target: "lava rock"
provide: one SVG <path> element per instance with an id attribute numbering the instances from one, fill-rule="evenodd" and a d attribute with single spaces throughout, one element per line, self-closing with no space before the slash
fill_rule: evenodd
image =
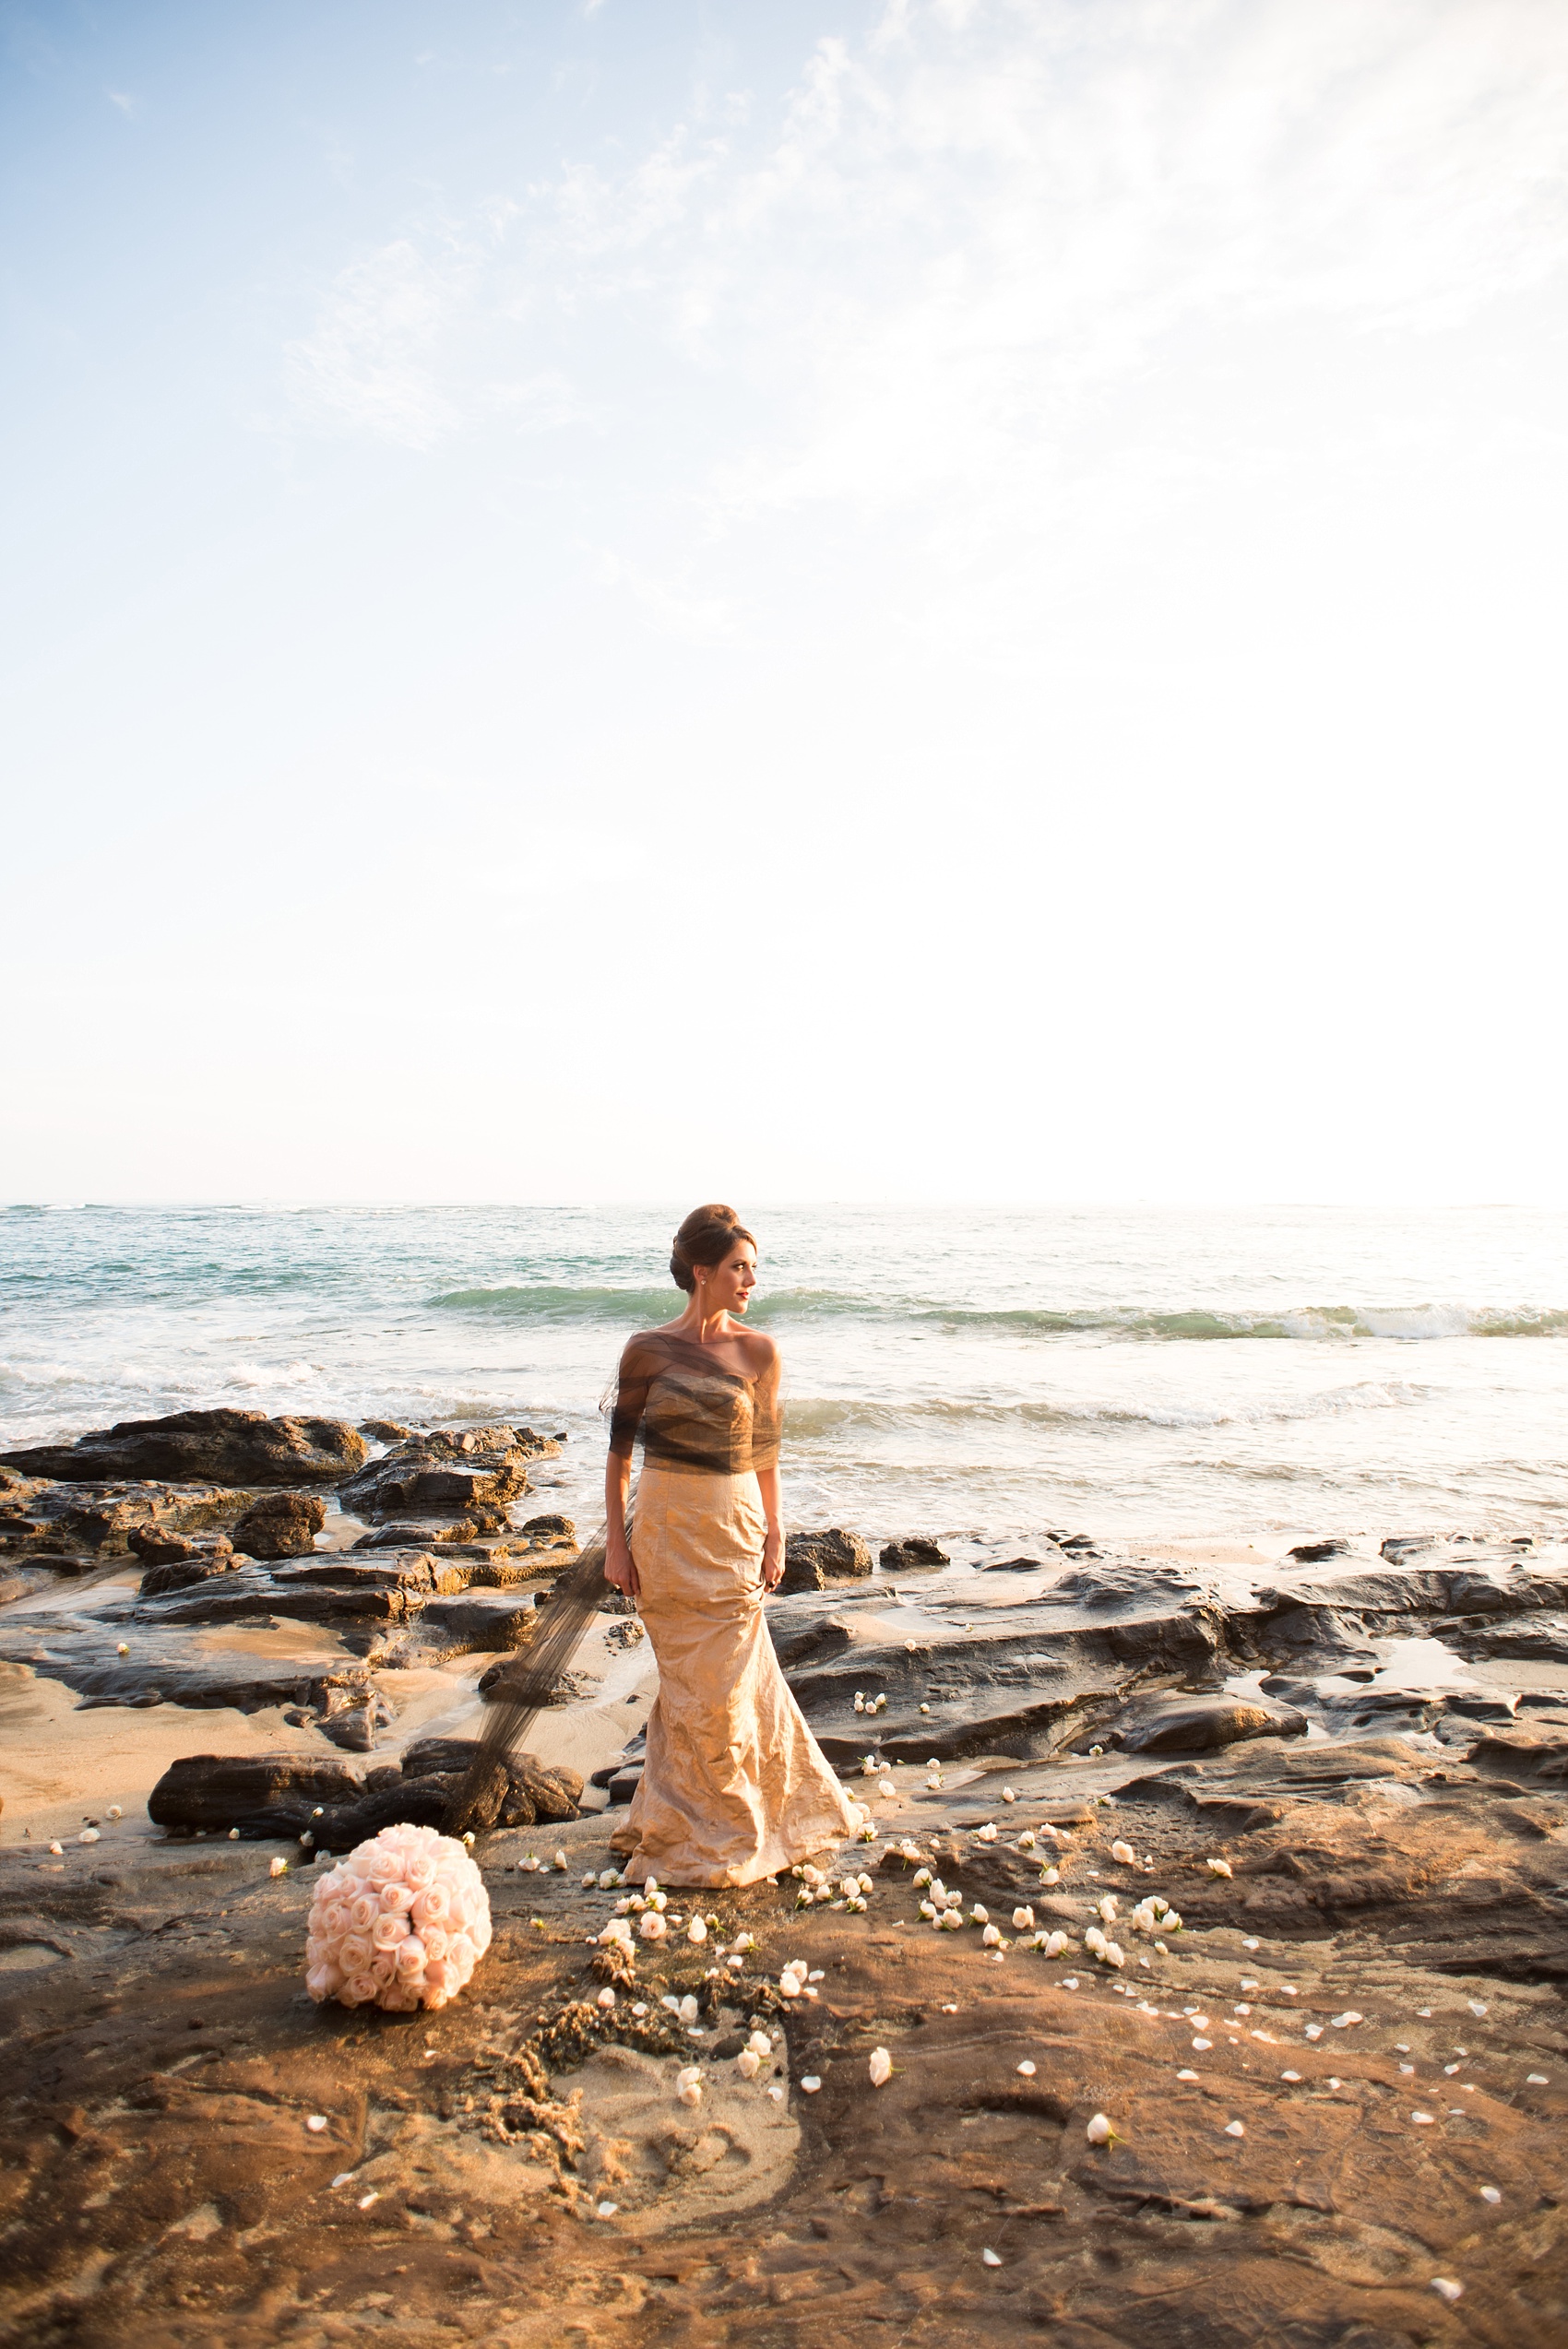
<path id="1" fill-rule="evenodd" d="M 884 1572 L 901 1573 L 933 1571 L 951 1562 L 950 1558 L 934 1540 L 919 1536 L 885 1546 L 880 1553 L 879 1563 Z"/>
<path id="2" fill-rule="evenodd" d="M 825 1588 L 829 1581 L 870 1576 L 873 1568 L 870 1548 L 860 1536 L 838 1527 L 818 1532 L 800 1532 L 787 1536 L 785 1571 L 778 1588 L 781 1595 Z"/>
<path id="3" fill-rule="evenodd" d="M 250 1556 L 262 1560 L 277 1560 L 311 1555 L 315 1548 L 315 1537 L 326 1522 L 326 1505 L 318 1496 L 292 1491 L 280 1491 L 265 1495 L 242 1515 L 232 1530 L 233 1547 Z"/>
<path id="4" fill-rule="evenodd" d="M 161 1479 L 183 1483 L 214 1480 L 232 1485 L 267 1486 L 338 1480 L 362 1465 L 367 1453 L 363 1439 L 346 1422 L 315 1418 L 270 1418 L 258 1411 L 222 1408 L 189 1411 L 151 1419 L 130 1420 L 81 1436 L 69 1444 L 29 1448 L 3 1455 L 4 1465 L 65 1483 L 97 1483 L 125 1479 Z"/>

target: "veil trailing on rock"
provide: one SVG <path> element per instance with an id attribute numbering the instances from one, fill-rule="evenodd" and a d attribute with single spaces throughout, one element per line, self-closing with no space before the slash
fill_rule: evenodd
<path id="1" fill-rule="evenodd" d="M 446 1818 L 445 1833 L 458 1837 L 471 1826 L 493 1822 L 496 1805 L 488 1797 L 505 1785 L 507 1757 L 516 1752 L 551 1695 L 611 1586 L 603 1576 L 608 1548 L 602 1527 L 536 1611 L 536 1629 L 518 1662 L 504 1676 L 502 1698 L 493 1706 L 475 1756 L 453 1797 Z"/>

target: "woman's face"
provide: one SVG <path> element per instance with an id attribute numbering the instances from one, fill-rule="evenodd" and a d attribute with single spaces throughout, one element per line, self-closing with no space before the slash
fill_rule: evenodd
<path id="1" fill-rule="evenodd" d="M 750 1243 L 739 1241 L 721 1263 L 712 1268 L 697 1268 L 700 1301 L 709 1313 L 727 1311 L 742 1317 L 756 1282 L 756 1252 Z"/>

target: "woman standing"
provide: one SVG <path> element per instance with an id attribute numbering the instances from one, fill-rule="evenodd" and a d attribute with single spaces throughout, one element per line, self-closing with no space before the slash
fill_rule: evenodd
<path id="1" fill-rule="evenodd" d="M 659 1690 L 647 1721 L 645 1770 L 627 1819 L 612 1839 L 627 1878 L 695 1886 L 743 1885 L 771 1875 L 853 1832 L 861 1818 L 826 1762 L 779 1671 L 763 1613 L 763 1592 L 776 1588 L 785 1565 L 778 1466 L 781 1366 L 773 1340 L 742 1325 L 755 1280 L 755 1240 L 730 1207 L 710 1204 L 687 1216 L 676 1236 L 670 1271 L 691 1302 L 676 1321 L 630 1339 L 620 1365 L 606 1477 L 608 1580 L 636 1600 L 659 1667 Z M 632 1452 L 639 1439 L 644 1450 L 629 1543 L 625 1532 Z"/>

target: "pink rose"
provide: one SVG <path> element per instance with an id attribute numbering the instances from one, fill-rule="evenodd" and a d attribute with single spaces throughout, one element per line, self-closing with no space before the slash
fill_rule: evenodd
<path id="1" fill-rule="evenodd" d="M 415 1922 L 421 1926 L 444 1923 L 451 1911 L 451 1894 L 444 1884 L 436 1882 L 416 1895 L 411 1911 Z"/>
<path id="2" fill-rule="evenodd" d="M 393 1950 L 407 1937 L 409 1930 L 408 1923 L 401 1916 L 385 1913 L 378 1916 L 373 1928 L 371 1937 L 374 1946 L 380 1951 Z"/>
<path id="3" fill-rule="evenodd" d="M 412 1908 L 415 1895 L 406 1884 L 390 1882 L 383 1887 L 380 1896 L 380 1908 L 385 1913 L 406 1914 Z"/>
<path id="4" fill-rule="evenodd" d="M 450 1938 L 444 1927 L 432 1925 L 424 1928 L 422 1937 L 428 1962 L 445 1959 L 448 1953 Z"/>
<path id="5" fill-rule="evenodd" d="M 350 1920 L 355 1931 L 369 1932 L 379 1912 L 379 1900 L 368 1892 L 356 1897 L 350 1907 Z"/>
<path id="6" fill-rule="evenodd" d="M 417 1892 L 427 1890 L 434 1883 L 437 1873 L 437 1860 L 427 1851 L 422 1850 L 410 1855 L 405 1864 L 405 1880 Z"/>
<path id="7" fill-rule="evenodd" d="M 339 1946 L 339 1961 L 350 1973 L 362 1971 L 368 1963 L 373 1953 L 373 1945 L 367 1934 L 353 1933 L 344 1937 Z"/>
<path id="8" fill-rule="evenodd" d="M 399 1976 L 421 1972 L 426 1961 L 427 1952 L 425 1945 L 418 1936 L 410 1934 L 398 1947 L 395 1954 Z"/>

